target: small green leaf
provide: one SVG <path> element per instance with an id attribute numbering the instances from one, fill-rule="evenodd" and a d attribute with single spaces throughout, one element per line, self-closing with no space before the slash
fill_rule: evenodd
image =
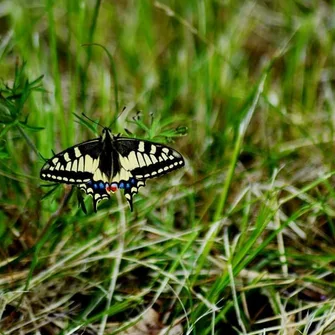
<path id="1" fill-rule="evenodd" d="M 34 132 L 36 132 L 40 131 L 44 129 L 44 127 L 40 127 L 34 126 L 29 125 L 24 122 L 19 122 L 22 127 L 26 129 L 30 130 Z"/>

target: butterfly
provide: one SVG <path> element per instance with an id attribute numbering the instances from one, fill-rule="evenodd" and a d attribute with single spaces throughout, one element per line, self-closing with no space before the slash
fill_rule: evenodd
<path id="1" fill-rule="evenodd" d="M 104 127 L 100 137 L 77 144 L 57 154 L 50 159 L 46 161 L 40 172 L 40 178 L 44 180 L 76 185 L 87 194 L 93 197 L 93 207 L 95 212 L 97 212 L 97 205 L 101 200 L 110 198 L 110 194 L 115 192 L 119 189 L 123 189 L 125 197 L 130 207 L 131 211 L 133 210 L 133 195 L 137 193 L 139 188 L 145 185 L 146 179 L 157 177 L 182 167 L 186 164 L 181 154 L 175 150 L 167 146 L 149 141 L 139 139 L 123 137 L 120 135 L 113 135 L 110 128 Z"/>

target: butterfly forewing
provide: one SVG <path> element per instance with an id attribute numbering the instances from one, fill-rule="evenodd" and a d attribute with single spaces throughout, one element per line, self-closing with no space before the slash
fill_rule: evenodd
<path id="1" fill-rule="evenodd" d="M 61 182 L 71 184 L 77 184 L 90 181 L 92 177 L 99 165 L 101 150 L 102 150 L 100 138 L 96 139 L 90 140 L 69 148 L 49 159 L 42 168 L 40 174 L 41 179 L 45 180 Z"/>
<path id="2" fill-rule="evenodd" d="M 184 160 L 180 153 L 166 146 L 153 142 L 116 136 L 112 135 L 110 129 L 104 128 L 103 134 L 100 138 L 88 141 L 72 147 L 56 155 L 52 159 L 48 160 L 41 170 L 41 178 L 47 180 L 75 184 L 87 194 L 93 197 L 94 210 L 97 211 L 97 205 L 102 199 L 109 198 L 110 194 L 120 189 L 124 189 L 124 194 L 132 211 L 132 198 L 134 194 L 138 193 L 138 189 L 145 185 L 145 179 L 157 177 L 184 166 Z"/>
<path id="3" fill-rule="evenodd" d="M 125 168 L 131 171 L 132 175 L 138 179 L 154 178 L 184 166 L 184 160 L 180 153 L 175 150 L 160 144 L 148 141 L 125 138 L 120 138 L 115 141 L 115 147 L 119 154 L 121 165 Z"/>

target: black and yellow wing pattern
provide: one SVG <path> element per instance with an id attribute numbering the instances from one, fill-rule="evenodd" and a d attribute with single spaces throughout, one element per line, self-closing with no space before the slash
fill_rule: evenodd
<path id="1" fill-rule="evenodd" d="M 114 136 L 109 128 L 104 128 L 101 137 L 84 142 L 69 148 L 57 154 L 46 162 L 42 168 L 40 174 L 41 179 L 60 183 L 73 184 L 77 186 L 87 194 L 93 196 L 93 202 L 94 210 L 97 211 L 97 204 L 103 199 L 110 198 L 110 194 L 115 192 L 119 189 L 123 189 L 131 210 L 133 210 L 132 199 L 134 194 L 138 193 L 138 189 L 145 184 L 146 179 L 157 177 L 183 167 L 185 163 L 181 154 L 175 150 L 167 146 L 149 141 L 118 136 Z"/>

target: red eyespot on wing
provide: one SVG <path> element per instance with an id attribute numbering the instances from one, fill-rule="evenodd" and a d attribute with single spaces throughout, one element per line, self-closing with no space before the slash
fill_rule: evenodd
<path id="1" fill-rule="evenodd" d="M 117 191 L 118 190 L 118 186 L 117 183 L 113 183 L 107 186 L 106 187 L 106 191 L 110 193 L 110 192 L 114 192 L 113 193 Z"/>

